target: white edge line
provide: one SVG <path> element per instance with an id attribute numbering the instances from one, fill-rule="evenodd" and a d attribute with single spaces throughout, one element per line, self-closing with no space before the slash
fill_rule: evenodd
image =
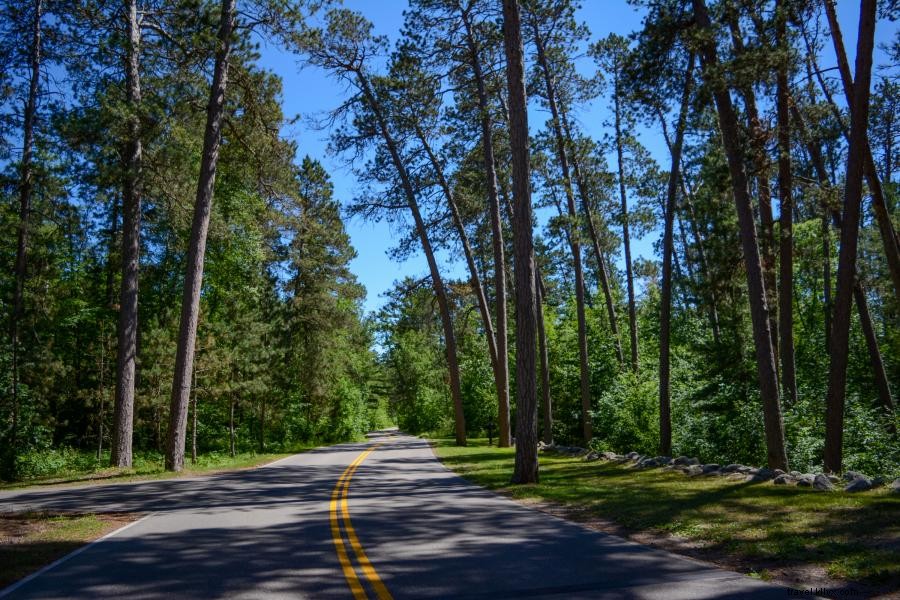
<path id="1" fill-rule="evenodd" d="M 31 574 L 23 578 L 0 591 L 0 598 L 6 597 L 31 581 L 71 559 L 95 545 L 128 529 L 152 517 L 155 513 L 149 513 L 143 517 L 110 532 L 82 546 Z"/>

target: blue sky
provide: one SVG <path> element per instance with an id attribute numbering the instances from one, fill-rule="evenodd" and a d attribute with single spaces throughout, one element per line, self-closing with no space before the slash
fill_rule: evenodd
<path id="1" fill-rule="evenodd" d="M 343 202 L 349 202 L 354 197 L 357 186 L 356 179 L 340 158 L 327 155 L 328 132 L 315 129 L 311 123 L 316 116 L 336 107 L 345 96 L 343 87 L 320 70 L 310 67 L 301 69 L 297 57 L 274 46 L 263 45 L 261 65 L 280 75 L 284 82 L 283 97 L 284 113 L 289 118 L 302 117 L 284 129 L 284 134 L 298 143 L 300 156 L 307 154 L 322 161 L 332 176 L 336 197 Z M 351 266 L 368 293 L 365 309 L 376 310 L 384 303 L 383 293 L 392 287 L 393 282 L 407 275 L 422 276 L 428 271 L 424 258 L 420 253 L 403 262 L 395 262 L 386 253 L 394 244 L 394 235 L 386 223 L 371 223 L 355 218 L 347 221 L 346 226 L 358 255 Z M 624 0 L 585 0 L 577 16 L 590 27 L 593 41 L 614 32 L 625 35 L 640 27 L 641 14 Z M 344 0 L 344 7 L 362 12 L 374 24 L 375 32 L 396 39 L 402 24 L 406 0 Z M 838 10 L 849 54 L 855 48 L 858 2 L 847 0 L 837 0 Z M 580 111 L 579 119 L 586 132 L 597 140 L 605 131 L 601 124 L 606 119 L 605 100 L 599 98 L 590 108 Z M 642 129 L 637 133 L 642 142 L 665 169 L 667 157 L 660 133 L 651 129 Z M 652 258 L 652 243 L 660 236 L 656 231 L 632 242 L 635 257 Z M 454 277 L 465 276 L 462 261 L 452 262 L 447 255 L 441 257 L 443 271 Z M 877 38 L 879 43 L 889 41 L 894 35 L 895 25 L 880 20 Z M 533 126 L 542 124 L 548 117 L 533 106 L 529 121 Z M 827 48 L 821 62 L 823 67 L 832 66 L 835 60 Z M 591 68 L 590 59 L 585 59 L 579 66 L 586 74 Z"/>

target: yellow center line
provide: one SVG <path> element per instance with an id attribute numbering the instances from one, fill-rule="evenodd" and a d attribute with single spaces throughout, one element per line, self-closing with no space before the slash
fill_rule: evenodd
<path id="1" fill-rule="evenodd" d="M 351 522 L 348 503 L 349 490 L 351 479 L 359 465 L 382 443 L 377 443 L 363 452 L 348 466 L 339 479 L 331 495 L 330 509 L 331 531 L 340 564 L 355 600 L 366 600 L 368 597 L 364 587 L 352 563 L 341 532 L 340 522 L 343 521 L 348 540 L 363 574 L 375 591 L 379 600 L 392 600 L 392 596 L 382 581 L 365 553 Z"/>

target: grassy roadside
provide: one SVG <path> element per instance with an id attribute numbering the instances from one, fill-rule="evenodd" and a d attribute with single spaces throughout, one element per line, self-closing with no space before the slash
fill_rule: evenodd
<path id="1" fill-rule="evenodd" d="M 95 514 L 79 515 L 30 512 L 15 514 L 0 514 L 0 589 L 9 585 L 87 543 L 96 539 L 137 519 L 139 515 L 125 514 Z"/>
<path id="2" fill-rule="evenodd" d="M 865 595 L 874 596 L 900 588 L 900 498 L 883 489 L 858 494 L 817 492 L 794 487 L 728 481 L 718 477 L 691 478 L 661 469 L 635 470 L 620 464 L 582 461 L 578 458 L 541 454 L 541 483 L 527 486 L 509 486 L 514 460 L 514 450 L 488 447 L 485 440 L 469 440 L 468 447 L 456 447 L 451 439 L 432 440 L 437 456 L 450 468 L 476 484 L 595 528 L 624 535 L 639 541 L 708 560 L 753 575 L 795 585 L 834 586 L 856 581 Z"/>
<path id="3" fill-rule="evenodd" d="M 226 454 L 199 455 L 197 463 L 192 465 L 189 458 L 183 471 L 177 474 L 165 471 L 162 456 L 145 459 L 135 460 L 134 467 L 129 469 L 109 467 L 103 462 L 89 469 L 73 469 L 55 473 L 51 476 L 0 484 L 0 491 L 42 486 L 58 486 L 153 480 L 214 474 L 222 472 L 253 468 L 318 446 L 310 445 L 297 448 L 292 453 L 239 454 L 234 457 Z"/>

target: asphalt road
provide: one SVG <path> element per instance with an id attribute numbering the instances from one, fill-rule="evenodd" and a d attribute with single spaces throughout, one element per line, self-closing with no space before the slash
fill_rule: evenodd
<path id="1" fill-rule="evenodd" d="M 337 445 L 294 456 L 262 468 L 205 478 L 0 493 L 0 511 L 32 509 L 148 513 L 148 517 L 94 544 L 20 586 L 0 592 L 2 598 L 126 599 L 213 598 L 584 598 L 685 600 L 780 599 L 790 597 L 788 590 L 605 534 L 597 533 L 518 504 L 470 484 L 441 466 L 424 440 L 382 432 L 366 443 Z"/>

